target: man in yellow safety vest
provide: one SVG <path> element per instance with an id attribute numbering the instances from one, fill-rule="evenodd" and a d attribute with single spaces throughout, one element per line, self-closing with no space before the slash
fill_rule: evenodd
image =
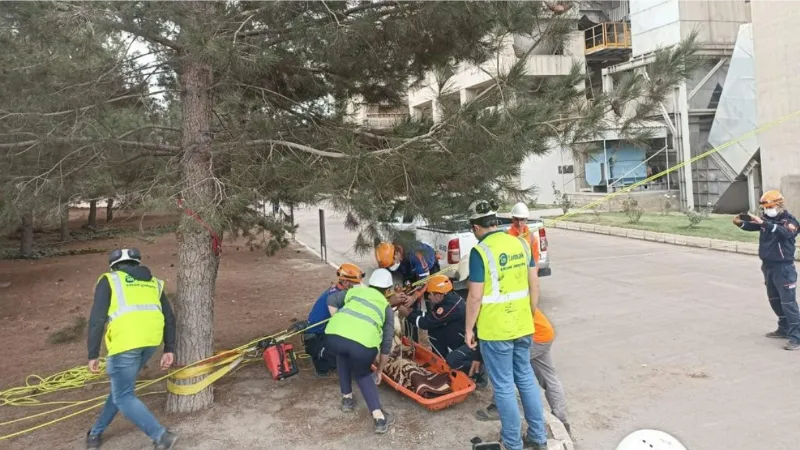
<path id="1" fill-rule="evenodd" d="M 104 334 L 108 355 L 106 359 L 106 371 L 110 378 L 111 392 L 98 419 L 87 434 L 86 449 L 99 449 L 102 443 L 102 434 L 119 411 L 152 439 L 156 450 L 173 449 L 178 436 L 167 430 L 137 397 L 134 392 L 137 374 L 164 341 L 164 353 L 159 364 L 162 370 L 166 370 L 174 363 L 175 323 L 174 316 L 164 291 L 164 282 L 153 277 L 149 269 L 141 263 L 141 254 L 137 248 L 113 250 L 109 256 L 110 272 L 104 273 L 97 282 L 89 323 L 88 350 L 88 368 L 91 373 L 99 373 L 99 356 L 102 338 Z"/>
<path id="2" fill-rule="evenodd" d="M 501 421 L 501 442 L 507 450 L 522 450 L 524 446 L 536 450 L 547 450 L 547 437 L 539 386 L 529 361 L 534 325 L 531 317 L 538 304 L 538 275 L 530 244 L 525 240 L 497 230 L 497 202 L 477 201 L 470 204 L 469 217 L 472 230 L 479 242 L 471 251 L 469 259 L 469 287 L 467 304 L 466 343 L 474 350 L 478 345 L 473 331 L 476 324 L 481 354 L 494 390 L 494 398 Z M 528 427 L 526 437 L 520 437 L 521 421 L 514 388 L 519 391 Z"/>

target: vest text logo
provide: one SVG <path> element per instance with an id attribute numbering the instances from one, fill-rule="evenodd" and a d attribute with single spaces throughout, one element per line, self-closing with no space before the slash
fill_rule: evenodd
<path id="1" fill-rule="evenodd" d="M 508 256 L 506 253 L 502 253 L 499 257 L 499 263 L 501 266 L 505 266 L 508 262 Z"/>
<path id="2" fill-rule="evenodd" d="M 134 283 L 136 281 L 132 276 L 128 275 L 126 275 L 125 280 L 126 283 Z"/>

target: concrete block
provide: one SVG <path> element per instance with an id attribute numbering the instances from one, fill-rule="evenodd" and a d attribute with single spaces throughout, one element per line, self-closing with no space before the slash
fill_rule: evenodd
<path id="1" fill-rule="evenodd" d="M 709 248 L 710 244 L 710 240 L 706 238 L 691 237 L 687 236 L 686 239 L 687 245 L 689 246 L 701 248 Z"/>
<path id="2" fill-rule="evenodd" d="M 726 251 L 731 252 L 736 252 L 737 243 L 733 241 L 727 241 L 723 240 L 711 239 L 709 248 L 716 250 Z"/>
<path id="3" fill-rule="evenodd" d="M 645 231 L 641 230 L 629 229 L 627 232 L 627 237 L 629 238 L 640 239 L 644 239 L 645 235 Z"/>
<path id="4" fill-rule="evenodd" d="M 628 233 L 628 229 L 622 228 L 617 228 L 615 227 L 610 230 L 610 234 L 616 236 L 623 237 L 627 237 Z"/>

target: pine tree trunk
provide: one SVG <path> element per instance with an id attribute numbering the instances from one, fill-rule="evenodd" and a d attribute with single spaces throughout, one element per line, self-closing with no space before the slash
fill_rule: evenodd
<path id="1" fill-rule="evenodd" d="M 87 225 L 90 228 L 97 228 L 97 200 L 91 200 L 90 203 L 89 213 Z"/>
<path id="2" fill-rule="evenodd" d="M 113 211 L 114 199 L 112 198 L 108 198 L 107 200 L 106 215 L 106 222 L 111 222 L 113 219 Z"/>
<path id="3" fill-rule="evenodd" d="M 60 221 L 61 239 L 64 242 L 71 240 L 71 236 L 69 226 L 69 205 L 64 203 L 61 207 Z"/>
<path id="4" fill-rule="evenodd" d="M 177 278 L 177 299 L 176 303 L 177 321 L 176 362 L 179 367 L 210 356 L 213 352 L 213 303 L 219 259 L 212 251 L 212 239 L 208 232 L 188 215 L 182 215 L 178 236 L 178 248 L 179 264 Z M 183 154 L 180 164 L 184 199 L 186 206 L 191 208 L 208 222 L 215 215 L 210 128 L 212 107 L 210 89 L 212 82 L 212 71 L 209 65 L 193 59 L 191 55 L 183 55 L 180 67 L 180 76 L 182 92 L 182 148 Z M 166 411 L 183 413 L 196 411 L 210 406 L 213 401 L 213 391 L 211 386 L 196 394 L 189 396 L 168 395 Z M 208 9 L 207 2 L 194 2 L 192 7 L 196 10 Z M 186 380 L 190 383 L 198 382 L 201 378 Z M 196 17 L 202 17 L 206 14 L 198 13 Z"/>
<path id="5" fill-rule="evenodd" d="M 20 255 L 24 258 L 32 258 L 33 256 L 34 228 L 33 230 L 33 211 L 29 210 L 24 212 L 22 216 L 22 224 L 21 222 L 22 235 L 20 249 Z"/>

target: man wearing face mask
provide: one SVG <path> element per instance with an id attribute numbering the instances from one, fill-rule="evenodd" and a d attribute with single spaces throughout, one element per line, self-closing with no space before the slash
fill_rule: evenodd
<path id="1" fill-rule="evenodd" d="M 759 256 L 762 261 L 762 270 L 770 304 L 778 319 L 778 329 L 765 335 L 770 338 L 781 339 L 790 339 L 783 349 L 790 350 L 800 350 L 800 312 L 796 298 L 796 290 L 797 274 L 794 261 L 796 247 L 795 242 L 800 225 L 795 217 L 785 210 L 783 196 L 778 190 L 770 190 L 761 195 L 760 204 L 763 209 L 763 217 L 745 214 L 734 217 L 733 223 L 746 231 L 760 231 Z"/>

